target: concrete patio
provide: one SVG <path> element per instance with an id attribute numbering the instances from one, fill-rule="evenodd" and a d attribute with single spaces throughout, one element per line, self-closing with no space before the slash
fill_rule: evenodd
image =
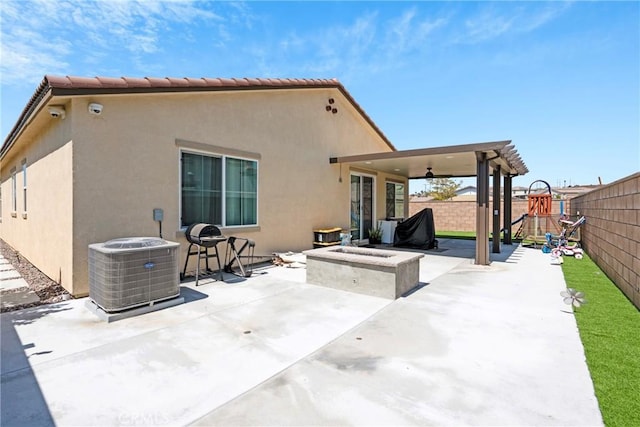
<path id="1" fill-rule="evenodd" d="M 473 265 L 475 242 L 440 240 L 439 251 L 426 251 L 420 262 L 420 286 L 404 297 L 392 300 L 305 284 L 305 270 L 273 266 L 258 270 L 248 280 L 225 274 L 225 282 L 201 281 L 198 288 L 186 282 L 181 288 L 186 304 L 111 323 L 103 322 L 85 308 L 83 299 L 2 314 L 1 426 L 28 425 L 457 425 L 603 425 L 573 314 L 558 293 L 566 287 L 559 265 L 551 265 L 548 254 L 514 245 L 493 256 L 491 266 Z"/>

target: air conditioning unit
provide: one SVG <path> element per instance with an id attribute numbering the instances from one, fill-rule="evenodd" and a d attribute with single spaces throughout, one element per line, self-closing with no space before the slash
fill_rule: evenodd
<path id="1" fill-rule="evenodd" d="M 89 296 L 92 301 L 106 312 L 116 312 L 177 297 L 180 293 L 178 254 L 179 243 L 171 242 L 156 237 L 131 237 L 111 240 L 106 243 L 89 244 Z"/>

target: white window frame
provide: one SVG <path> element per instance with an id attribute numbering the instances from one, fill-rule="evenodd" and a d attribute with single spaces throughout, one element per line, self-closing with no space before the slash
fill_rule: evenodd
<path id="1" fill-rule="evenodd" d="M 198 149 L 180 149 L 178 154 L 179 158 L 179 172 L 178 195 L 179 214 L 178 221 L 178 229 L 186 232 L 187 226 L 182 225 L 182 169 L 183 165 L 182 158 L 184 153 L 204 156 L 222 159 L 222 182 L 221 186 L 222 192 L 221 198 L 222 220 L 222 224 L 218 225 L 220 228 L 231 229 L 247 229 L 259 227 L 260 223 L 259 212 L 260 212 L 259 205 L 259 160 L 255 158 L 199 150 Z M 243 225 L 226 225 L 226 158 L 250 161 L 256 163 L 256 223 Z"/>
<path id="2" fill-rule="evenodd" d="M 25 217 L 26 219 L 27 209 L 27 163 L 26 159 L 23 159 L 22 163 L 23 185 L 23 207 L 23 217 Z"/>
<path id="3" fill-rule="evenodd" d="M 387 185 L 393 184 L 397 192 L 397 186 L 403 186 L 403 211 L 401 217 L 405 216 L 407 205 L 407 199 L 406 194 L 407 184 L 402 182 L 398 182 L 393 180 L 386 180 L 385 185 L 385 216 L 388 217 L 387 212 Z M 396 192 L 394 192 L 394 212 L 395 210 L 395 206 L 396 200 L 395 198 Z M 394 217 L 398 217 L 395 214 Z"/>
<path id="4" fill-rule="evenodd" d="M 349 174 L 349 185 L 351 185 L 351 176 L 365 177 L 372 178 L 372 227 L 376 229 L 378 225 L 377 212 L 377 199 L 378 195 L 377 186 L 377 175 L 368 173 L 354 170 L 351 170 Z M 351 196 L 349 192 L 349 224 L 351 224 Z M 362 198 L 362 188 L 360 196 Z M 360 239 L 363 240 L 368 240 L 366 239 Z"/>
<path id="5" fill-rule="evenodd" d="M 16 171 L 17 173 L 16 167 L 15 167 L 10 170 L 11 180 L 11 214 L 14 218 L 17 214 L 17 180 Z"/>

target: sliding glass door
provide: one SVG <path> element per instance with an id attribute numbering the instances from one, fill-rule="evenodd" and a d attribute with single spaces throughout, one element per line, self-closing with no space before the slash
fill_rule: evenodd
<path id="1" fill-rule="evenodd" d="M 350 230 L 353 240 L 367 239 L 369 236 L 369 230 L 374 227 L 374 177 L 365 175 L 351 174 L 351 187 Z"/>

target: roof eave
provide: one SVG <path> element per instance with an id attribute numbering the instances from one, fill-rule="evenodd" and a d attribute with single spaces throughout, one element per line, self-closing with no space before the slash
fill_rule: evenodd
<path id="1" fill-rule="evenodd" d="M 100 77 L 92 78 L 46 75 L 27 104 L 0 149 L 0 160 L 8 152 L 28 124 L 40 109 L 43 99 L 47 101 L 53 96 L 72 96 L 105 95 L 146 93 L 163 93 L 254 90 L 298 89 L 321 88 L 331 88 L 339 90 L 348 101 L 374 131 L 389 147 L 393 151 L 398 151 L 395 147 L 380 129 L 337 79 L 244 79 L 204 78 L 200 79 L 178 78 L 112 78 Z"/>
<path id="2" fill-rule="evenodd" d="M 7 136 L 0 150 L 0 159 L 2 159 L 11 148 L 25 128 L 32 120 L 40 109 L 43 104 L 47 102 L 52 96 L 52 89 L 49 83 L 48 76 L 45 76 L 43 80 L 40 84 L 23 110 L 14 126 Z"/>

